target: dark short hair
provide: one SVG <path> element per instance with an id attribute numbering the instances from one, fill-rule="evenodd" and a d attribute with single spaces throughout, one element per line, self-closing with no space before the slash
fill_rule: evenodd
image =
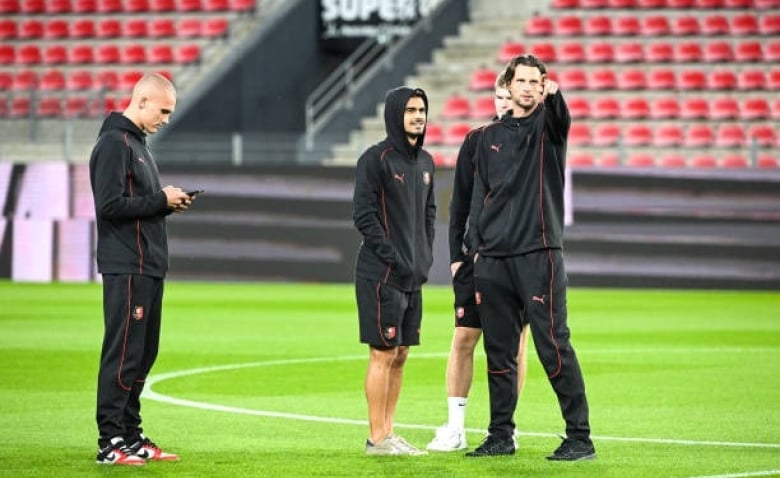
<path id="1" fill-rule="evenodd" d="M 504 83 L 509 85 L 514 76 L 517 65 L 520 65 L 535 67 L 544 75 L 548 73 L 545 64 L 535 56 L 530 54 L 526 55 L 518 56 L 512 59 L 507 65 L 504 70 Z"/>

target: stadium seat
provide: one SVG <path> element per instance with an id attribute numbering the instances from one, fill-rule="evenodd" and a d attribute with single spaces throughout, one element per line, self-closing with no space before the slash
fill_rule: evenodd
<path id="1" fill-rule="evenodd" d="M 19 3 L 21 13 L 30 14 L 41 14 L 45 13 L 45 2 L 42 0 L 21 0 Z"/>
<path id="2" fill-rule="evenodd" d="M 470 114 L 470 108 L 471 110 L 469 99 L 465 97 L 457 95 L 452 95 L 446 99 L 441 113 L 443 118 L 448 119 L 460 119 L 467 118 Z"/>
<path id="3" fill-rule="evenodd" d="M 748 69 L 746 70 L 742 70 L 737 73 L 736 89 L 744 91 L 751 90 L 763 90 L 766 86 L 766 76 L 764 70 L 760 69 Z"/>
<path id="4" fill-rule="evenodd" d="M 16 14 L 20 12 L 19 5 L 19 0 L 0 0 L 0 14 Z"/>
<path id="5" fill-rule="evenodd" d="M 600 9 L 608 7 L 608 0 L 580 0 L 580 8 L 587 9 Z"/>
<path id="6" fill-rule="evenodd" d="M 692 157 L 689 163 L 691 167 L 698 168 L 713 168 L 717 167 L 717 159 L 710 154 L 706 153 L 701 153 Z"/>
<path id="7" fill-rule="evenodd" d="M 749 167 L 750 163 L 746 157 L 740 154 L 736 153 L 730 153 L 720 158 L 719 166 L 725 168 L 745 168 Z"/>
<path id="8" fill-rule="evenodd" d="M 593 15 L 585 18 L 585 19 L 582 25 L 582 34 L 589 36 L 609 36 L 612 32 L 612 23 L 610 17 L 605 15 Z"/>
<path id="9" fill-rule="evenodd" d="M 120 63 L 127 65 L 135 65 L 147 63 L 147 54 L 145 45 L 143 44 L 130 43 L 123 46 L 120 52 Z M 162 45 L 153 44 L 150 48 L 156 48 Z M 149 60 L 151 63 L 151 54 Z"/>
<path id="10" fill-rule="evenodd" d="M 618 154 L 613 152 L 606 152 L 599 155 L 596 159 L 596 164 L 600 167 L 616 167 L 620 165 L 620 160 Z"/>
<path id="11" fill-rule="evenodd" d="M 667 15 L 649 14 L 642 17 L 640 23 L 640 35 L 647 37 L 651 37 L 666 36 L 670 34 L 671 29 Z"/>
<path id="12" fill-rule="evenodd" d="M 710 63 L 725 63 L 733 61 L 734 56 L 731 43 L 727 41 L 713 41 L 705 44 L 702 54 L 702 61 Z"/>
<path id="13" fill-rule="evenodd" d="M 600 123 L 595 126 L 592 135 L 591 144 L 594 146 L 608 147 L 617 145 L 621 141 L 622 133 L 619 125 L 612 123 Z"/>
<path id="14" fill-rule="evenodd" d="M 632 167 L 655 167 L 655 156 L 651 154 L 642 152 L 634 152 L 629 155 L 626 161 L 626 165 Z"/>
<path id="15" fill-rule="evenodd" d="M 498 61 L 503 64 L 508 62 L 514 58 L 525 54 L 525 48 L 523 44 L 519 42 L 507 41 L 502 44 L 499 49 L 497 56 Z"/>
<path id="16" fill-rule="evenodd" d="M 707 76 L 707 88 L 710 90 L 733 90 L 737 88 L 737 76 L 732 69 L 727 70 L 712 70 Z"/>
<path id="17" fill-rule="evenodd" d="M 776 63 L 780 62 L 780 40 L 768 40 L 763 51 L 763 61 L 771 63 Z M 748 45 L 744 48 L 750 49 L 750 45 Z"/>
<path id="18" fill-rule="evenodd" d="M 212 18 L 208 18 L 202 22 L 201 29 L 201 35 L 207 38 L 222 38 L 227 37 L 229 30 L 229 23 L 227 19 L 222 17 L 216 17 Z"/>
<path id="19" fill-rule="evenodd" d="M 557 9 L 570 9 L 579 8 L 580 4 L 579 5 L 579 0 L 552 0 L 552 8 Z"/>
<path id="20" fill-rule="evenodd" d="M 122 36 L 128 38 L 143 38 L 148 36 L 150 22 L 153 26 L 156 21 L 150 21 L 145 18 L 131 17 L 122 22 Z"/>
<path id="21" fill-rule="evenodd" d="M 553 34 L 554 28 L 551 18 L 546 16 L 532 16 L 527 22 L 523 33 L 527 36 L 549 36 Z"/>
<path id="22" fill-rule="evenodd" d="M 0 40 L 11 40 L 16 39 L 18 30 L 16 21 L 11 19 L 0 19 Z"/>
<path id="23" fill-rule="evenodd" d="M 468 132 L 472 129 L 469 123 L 455 122 L 444 128 L 443 144 L 448 145 L 460 145 Z"/>
<path id="24" fill-rule="evenodd" d="M 587 119 L 590 115 L 590 105 L 589 101 L 586 97 L 578 96 L 574 96 L 567 99 L 567 104 L 569 111 L 570 117 L 573 119 Z"/>
<path id="25" fill-rule="evenodd" d="M 675 57 L 673 44 L 668 42 L 652 41 L 645 45 L 645 60 L 654 63 L 664 63 L 673 61 Z"/>
<path id="26" fill-rule="evenodd" d="M 736 99 L 729 97 L 716 97 L 710 101 L 709 114 L 709 119 L 719 120 L 734 119 L 739 116 L 739 105 Z"/>
<path id="27" fill-rule="evenodd" d="M 629 147 L 642 146 L 646 146 L 651 144 L 653 140 L 653 131 L 651 127 L 643 123 L 634 123 L 627 126 L 624 131 L 624 144 Z"/>
<path id="28" fill-rule="evenodd" d="M 93 38 L 96 34 L 95 21 L 90 18 L 78 18 L 73 21 L 70 26 L 70 37 L 77 39 Z"/>
<path id="29" fill-rule="evenodd" d="M 94 80 L 95 88 L 100 90 L 111 91 L 116 91 L 119 87 L 119 74 L 114 70 L 102 70 L 95 73 Z"/>
<path id="30" fill-rule="evenodd" d="M 106 19 L 97 20 L 96 35 L 99 38 L 105 38 L 103 39 L 121 37 L 123 28 L 122 26 L 122 22 L 114 18 L 106 18 Z"/>
<path id="31" fill-rule="evenodd" d="M 677 79 L 677 88 L 682 91 L 693 91 L 706 89 L 707 79 L 706 73 L 702 70 L 696 69 L 689 69 L 681 72 L 680 73 Z"/>
<path id="32" fill-rule="evenodd" d="M 710 147 L 714 142 L 715 135 L 711 127 L 706 124 L 692 124 L 686 128 L 683 138 L 683 145 L 687 147 Z"/>
<path id="33" fill-rule="evenodd" d="M 54 69 L 45 72 L 41 74 L 40 79 L 39 89 L 43 91 L 57 91 L 64 90 L 66 86 L 65 74 L 60 70 Z"/>
<path id="34" fill-rule="evenodd" d="M 473 91 L 482 91 L 493 90 L 495 86 L 495 83 L 498 72 L 493 69 L 482 67 L 472 72 L 469 83 L 468 88 Z"/>
<path id="35" fill-rule="evenodd" d="M 43 118 L 55 118 L 62 115 L 62 102 L 61 98 L 54 96 L 45 96 L 38 99 L 36 103 L 35 112 L 36 116 Z"/>
<path id="36" fill-rule="evenodd" d="M 101 64 L 116 64 L 120 62 L 120 50 L 117 44 L 101 44 L 96 46 L 94 54 L 96 63 Z"/>
<path id="37" fill-rule="evenodd" d="M 743 41 L 741 42 L 737 42 L 734 51 L 734 60 L 740 62 L 760 62 L 765 60 L 762 46 L 759 41 Z"/>
<path id="38" fill-rule="evenodd" d="M 69 13 L 71 9 L 70 0 L 45 0 L 45 12 L 49 14 L 58 14 Z"/>
<path id="39" fill-rule="evenodd" d="M 11 72 L 4 71 L 0 71 L 0 91 L 7 91 L 11 89 L 13 82 L 13 76 Z"/>
<path id="40" fill-rule="evenodd" d="M 617 90 L 642 90 L 646 88 L 647 82 L 644 69 L 640 68 L 628 68 L 620 71 L 617 75 Z"/>
<path id="41" fill-rule="evenodd" d="M 450 168 L 455 166 L 457 159 L 456 155 L 452 154 L 448 154 L 440 151 L 436 151 L 432 153 L 434 165 L 441 168 Z"/>
<path id="42" fill-rule="evenodd" d="M 148 62 L 154 64 L 163 64 L 174 63 L 176 60 L 173 46 L 169 44 L 153 44 L 149 46 L 148 57 Z"/>
<path id="43" fill-rule="evenodd" d="M 119 80 L 118 89 L 124 91 L 130 91 L 141 77 L 143 76 L 143 72 L 136 70 L 131 70 L 119 73 Z"/>
<path id="44" fill-rule="evenodd" d="M 763 169 L 768 169 L 780 167 L 780 159 L 776 158 L 770 154 L 759 154 L 757 159 L 756 166 Z"/>
<path id="45" fill-rule="evenodd" d="M 149 7 L 150 11 L 155 12 L 161 13 L 168 12 L 172 12 L 176 10 L 176 4 L 174 0 L 149 0 Z"/>
<path id="46" fill-rule="evenodd" d="M 594 90 L 611 90 L 617 88 L 617 78 L 613 68 L 596 68 L 588 71 L 588 88 Z"/>
<path id="47" fill-rule="evenodd" d="M 15 63 L 16 55 L 15 47 L 11 44 L 0 44 L 0 65 L 9 65 Z"/>
<path id="48" fill-rule="evenodd" d="M 39 78 L 38 73 L 34 70 L 25 69 L 17 71 L 14 75 L 11 89 L 15 91 L 31 91 L 37 89 L 39 82 Z"/>
<path id="49" fill-rule="evenodd" d="M 639 20 L 636 16 L 630 15 L 632 16 L 620 16 L 615 18 L 612 23 L 612 34 L 618 36 L 632 36 L 641 35 L 641 28 Z"/>
<path id="50" fill-rule="evenodd" d="M 703 35 L 717 36 L 728 35 L 730 31 L 729 19 L 725 16 L 720 14 L 711 14 L 706 16 L 701 20 L 700 31 Z"/>
<path id="51" fill-rule="evenodd" d="M 648 72 L 647 77 L 647 88 L 654 90 L 675 90 L 677 87 L 677 76 L 675 70 L 667 68 L 663 68 L 661 69 L 653 69 Z"/>
<path id="52" fill-rule="evenodd" d="M 20 22 L 18 29 L 18 35 L 19 39 L 37 39 L 42 38 L 44 29 L 42 21 L 35 17 L 33 18 L 29 18 Z"/>
<path id="53" fill-rule="evenodd" d="M 89 64 L 93 63 L 94 59 L 94 52 L 92 46 L 88 44 L 77 44 L 70 47 L 68 51 L 68 63 L 72 65 Z"/>
<path id="54" fill-rule="evenodd" d="M 739 118 L 743 120 L 750 121 L 769 119 L 771 115 L 770 103 L 765 98 L 759 97 L 743 99 L 739 108 Z"/>
<path id="55" fill-rule="evenodd" d="M 731 9 L 750 9 L 753 5 L 753 0 L 722 0 L 722 8 Z"/>
<path id="56" fill-rule="evenodd" d="M 441 126 L 437 124 L 427 123 L 425 131 L 425 142 L 426 146 L 431 145 L 439 145 L 443 143 L 443 130 Z"/>
<path id="57" fill-rule="evenodd" d="M 748 144 L 752 144 L 754 142 L 758 145 L 767 148 L 775 146 L 780 146 L 777 141 L 778 137 L 775 132 L 775 128 L 771 125 L 765 124 L 754 124 L 749 127 L 747 133 Z"/>
<path id="58" fill-rule="evenodd" d="M 256 8 L 256 0 L 229 0 L 229 7 L 230 11 L 234 12 L 243 13 L 247 13 L 254 12 Z"/>
<path id="59" fill-rule="evenodd" d="M 582 151 L 578 151 L 567 155 L 567 159 L 566 163 L 568 167 L 576 168 L 587 167 L 591 167 L 595 165 L 595 160 L 592 154 Z"/>
<path id="60" fill-rule="evenodd" d="M 29 96 L 13 97 L 11 100 L 8 116 L 10 118 L 25 118 L 30 116 L 31 108 L 31 101 Z"/>
<path id="61" fill-rule="evenodd" d="M 642 9 L 664 9 L 667 5 L 667 0 L 637 0 L 637 8 Z"/>
<path id="62" fill-rule="evenodd" d="M 702 60 L 702 56 L 703 54 L 701 44 L 698 42 L 684 40 L 673 45 L 673 61 L 683 63 L 698 62 Z"/>
<path id="63" fill-rule="evenodd" d="M 732 123 L 728 123 L 722 124 L 716 129 L 714 145 L 718 147 L 743 147 L 747 142 L 746 135 L 741 125 Z"/>
<path id="64" fill-rule="evenodd" d="M 666 124 L 658 126 L 655 130 L 652 141 L 653 146 L 662 147 L 676 147 L 682 145 L 683 141 L 683 132 L 682 127 L 678 124 L 674 123 L 672 124 Z"/>
<path id="65" fill-rule="evenodd" d="M 780 89 L 780 69 L 772 69 L 767 74 L 765 88 L 772 91 Z"/>
<path id="66" fill-rule="evenodd" d="M 591 135 L 590 126 L 586 123 L 576 122 L 571 125 L 568 137 L 568 144 L 574 146 L 586 146 L 590 144 L 591 140 Z"/>
<path id="67" fill-rule="evenodd" d="M 87 91 L 93 89 L 93 75 L 91 70 L 84 69 L 82 70 L 71 70 L 67 78 L 67 82 L 66 86 L 68 90 L 75 91 Z"/>
<path id="68" fill-rule="evenodd" d="M 563 15 L 554 18 L 553 25 L 553 34 L 558 37 L 575 36 L 579 36 L 583 34 L 583 27 L 581 18 L 579 16 L 571 15 Z"/>
<path id="69" fill-rule="evenodd" d="M 55 18 L 47 21 L 44 25 L 43 37 L 46 39 L 58 39 L 67 38 L 70 36 L 69 23 L 61 18 Z"/>
<path id="70" fill-rule="evenodd" d="M 148 0 L 124 0 L 124 11 L 128 13 L 144 13 L 148 11 L 149 7 Z"/>
<path id="71" fill-rule="evenodd" d="M 230 6 L 229 0 L 203 0 L 202 7 L 203 11 L 212 11 L 210 12 L 219 11 L 225 11 L 229 10 Z"/>
<path id="72" fill-rule="evenodd" d="M 776 13 L 772 14 L 761 15 L 758 20 L 758 24 L 757 28 L 758 32 L 762 35 L 769 36 L 776 36 L 780 35 L 780 14 Z"/>
<path id="73" fill-rule="evenodd" d="M 20 65 L 33 65 L 40 64 L 42 59 L 42 54 L 38 44 L 34 44 L 24 43 L 16 50 L 16 63 Z"/>
<path id="74" fill-rule="evenodd" d="M 615 9 L 632 9 L 637 7 L 636 0 L 607 0 L 608 8 Z"/>
<path id="75" fill-rule="evenodd" d="M 722 0 L 694 0 L 694 8 L 701 9 L 715 9 L 722 8 Z"/>
<path id="76" fill-rule="evenodd" d="M 533 55 L 543 62 L 547 63 L 551 63 L 556 61 L 556 48 L 554 44 L 546 42 L 538 42 L 533 44 L 529 48 L 529 53 Z"/>
<path id="77" fill-rule="evenodd" d="M 681 154 L 677 153 L 669 153 L 661 156 L 658 160 L 658 166 L 666 168 L 683 168 L 687 166 L 686 158 Z"/>
<path id="78" fill-rule="evenodd" d="M 709 117 L 709 104 L 706 99 L 697 97 L 685 97 L 680 104 L 680 111 L 679 115 L 680 119 L 705 119 Z"/>
<path id="79" fill-rule="evenodd" d="M 730 32 L 732 35 L 745 36 L 755 35 L 759 33 L 759 22 L 754 14 L 747 13 L 743 13 L 732 16 L 730 22 Z M 767 18 L 766 16 L 761 18 Z"/>
<path id="80" fill-rule="evenodd" d="M 587 63 L 607 63 L 612 62 L 615 57 L 615 51 L 611 42 L 603 41 L 593 41 L 587 43 L 585 47 L 585 55 Z"/>
<path id="81" fill-rule="evenodd" d="M 558 45 L 557 52 L 557 61 L 560 63 L 581 63 L 585 61 L 586 57 L 585 50 L 581 42 L 566 41 Z"/>
<path id="82" fill-rule="evenodd" d="M 91 14 L 96 12 L 97 8 L 96 4 L 96 0 L 71 0 L 71 10 L 73 13 L 86 14 Z"/>
<path id="83" fill-rule="evenodd" d="M 183 45 L 178 45 L 175 51 L 174 58 L 175 62 L 183 65 L 196 63 L 200 61 L 200 54 L 201 52 L 199 44 L 181 44 Z"/>
<path id="84" fill-rule="evenodd" d="M 179 20 L 174 28 L 172 19 L 167 18 L 163 19 L 159 19 L 159 23 L 156 29 L 153 23 L 151 36 L 166 37 L 175 35 L 179 38 L 196 38 L 201 36 L 203 24 L 199 17 L 187 17 Z"/>
<path id="85" fill-rule="evenodd" d="M 45 47 L 42 53 L 41 63 L 48 65 L 61 65 L 68 62 L 68 48 L 62 44 L 53 44 Z"/>
<path id="86" fill-rule="evenodd" d="M 649 114 L 649 117 L 653 119 L 673 119 L 679 117 L 679 104 L 677 98 L 665 96 L 666 97 L 657 97 L 651 100 L 651 106 Z"/>
<path id="87" fill-rule="evenodd" d="M 673 18 L 670 27 L 670 33 L 675 36 L 689 36 L 698 35 L 700 32 L 700 27 L 698 17 L 687 14 L 683 14 Z"/>
<path id="88" fill-rule="evenodd" d="M 479 119 L 485 121 L 489 120 L 494 117 L 496 113 L 495 108 L 494 98 L 491 94 L 490 96 L 482 96 L 474 100 L 469 116 L 471 119 Z"/>
<path id="89" fill-rule="evenodd" d="M 615 47 L 614 60 L 619 63 L 636 63 L 644 61 L 644 48 L 642 43 L 638 42 L 621 42 Z M 603 61 L 610 61 L 608 58 Z"/>
<path id="90" fill-rule="evenodd" d="M 100 13 L 120 13 L 123 9 L 121 0 L 97 0 L 96 11 Z"/>
<path id="91" fill-rule="evenodd" d="M 63 116 L 66 118 L 80 118 L 89 116 L 90 111 L 88 98 L 83 96 L 70 96 L 65 99 L 63 107 Z"/>
<path id="92" fill-rule="evenodd" d="M 617 99 L 610 97 L 599 97 L 591 102 L 591 109 L 590 116 L 594 119 L 607 119 L 618 118 L 620 115 L 620 104 Z"/>
<path id="93" fill-rule="evenodd" d="M 178 35 L 186 37 L 191 36 L 196 37 L 200 35 L 200 18 L 186 18 L 179 20 L 178 24 L 174 24 L 173 18 L 169 17 L 159 17 L 152 20 L 148 29 L 148 36 L 152 38 L 168 38 Z M 195 34 L 190 34 L 191 30 L 195 30 Z"/>
<path id="94" fill-rule="evenodd" d="M 753 0 L 753 7 L 758 10 L 767 10 L 771 9 L 780 8 L 780 0 Z"/>
<path id="95" fill-rule="evenodd" d="M 643 97 L 631 97 L 626 99 L 622 102 L 621 109 L 621 118 L 634 120 L 637 119 L 641 119 L 649 117 L 650 113 L 650 108 L 647 99 Z"/>

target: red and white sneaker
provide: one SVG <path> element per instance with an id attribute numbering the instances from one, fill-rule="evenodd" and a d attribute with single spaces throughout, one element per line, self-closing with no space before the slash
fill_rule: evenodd
<path id="1" fill-rule="evenodd" d="M 136 455 L 127 445 L 121 437 L 115 437 L 110 440 L 110 443 L 97 451 L 96 463 L 108 465 L 119 465 L 140 466 L 145 465 L 146 461 L 141 457 Z"/>
<path id="2" fill-rule="evenodd" d="M 129 447 L 136 456 L 142 459 L 152 461 L 179 461 L 179 456 L 175 454 L 166 452 L 149 439 L 142 434 L 141 434 L 138 440 L 132 443 Z"/>

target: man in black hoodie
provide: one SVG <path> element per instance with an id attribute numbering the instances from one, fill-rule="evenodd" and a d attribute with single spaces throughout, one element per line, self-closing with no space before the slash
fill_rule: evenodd
<path id="1" fill-rule="evenodd" d="M 563 197 L 566 143 L 571 121 L 566 104 L 557 84 L 548 78 L 544 64 L 531 55 L 513 58 L 504 75 L 513 101 L 512 114 L 483 128 L 475 155 L 476 174 L 469 218 L 468 244 L 475 255 L 476 300 L 483 328 L 484 346 L 487 357 L 491 417 L 488 436 L 481 446 L 466 455 L 472 457 L 513 454 L 515 450 L 512 434 L 514 429 L 513 415 L 517 402 L 517 364 L 518 338 L 522 324 L 529 323 L 537 353 L 557 396 L 566 427 L 566 439 L 547 459 L 569 461 L 595 458 L 595 450 L 590 439 L 589 413 L 582 373 L 572 345 L 567 324 L 566 279 L 563 257 Z"/>
<path id="2" fill-rule="evenodd" d="M 146 144 L 146 135 L 155 133 L 168 122 L 176 103 L 175 89 L 168 79 L 158 74 L 146 74 L 135 84 L 129 105 L 123 113 L 113 112 L 105 119 L 90 158 L 90 178 L 94 200 L 98 233 L 97 262 L 103 285 L 104 334 L 98 380 L 96 417 L 99 434 L 96 463 L 114 465 L 143 465 L 147 460 L 170 461 L 178 460 L 177 455 L 163 451 L 143 434 L 140 412 L 140 396 L 147 376 L 157 356 L 159 341 L 164 277 L 168 268 L 166 218 L 170 213 L 185 211 L 193 199 L 179 188 L 171 186 L 161 187 L 157 166 Z"/>
<path id="3" fill-rule="evenodd" d="M 428 102 L 424 90 L 405 87 L 398 87 L 386 93 L 384 115 L 387 137 L 364 152 L 357 162 L 353 206 L 353 221 L 363 238 L 355 265 L 356 296 L 359 316 L 361 342 L 369 345 L 369 361 L 365 384 L 365 391 L 368 404 L 370 435 L 365 447 L 366 453 L 372 455 L 419 455 L 427 453 L 410 445 L 393 431 L 393 422 L 402 382 L 403 368 L 409 352 L 409 346 L 419 345 L 422 314 L 421 286 L 426 282 L 431 263 L 436 209 L 433 186 L 434 165 L 431 155 L 422 148 L 426 125 Z"/>

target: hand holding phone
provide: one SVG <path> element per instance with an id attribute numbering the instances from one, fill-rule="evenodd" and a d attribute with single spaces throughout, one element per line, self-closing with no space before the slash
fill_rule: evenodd
<path id="1" fill-rule="evenodd" d="M 195 196 L 204 192 L 204 190 L 202 189 L 198 189 L 200 190 L 196 190 L 184 192 L 191 198 Z"/>

